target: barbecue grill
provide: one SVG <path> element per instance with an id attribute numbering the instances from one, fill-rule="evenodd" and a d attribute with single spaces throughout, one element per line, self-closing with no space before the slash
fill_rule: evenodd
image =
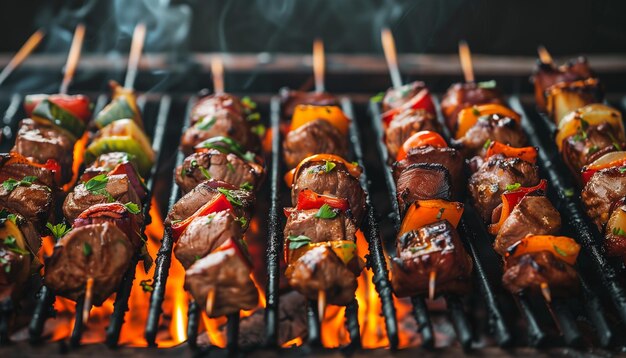
<path id="1" fill-rule="evenodd" d="M 361 278 L 375 289 L 358 295 L 352 303 L 334 317 L 335 326 L 328 319 L 319 323 L 316 303 L 309 301 L 304 311 L 290 307 L 288 294 L 279 289 L 284 220 L 281 208 L 289 201 L 289 192 L 282 179 L 285 169 L 281 153 L 279 89 L 284 86 L 307 89 L 312 85 L 309 56 L 292 55 L 229 55 L 225 57 L 226 85 L 228 92 L 249 96 L 258 103 L 264 123 L 272 132 L 270 152 L 266 153 L 267 178 L 259 194 L 255 217 L 258 227 L 251 242 L 264 282 L 258 282 L 265 294 L 265 305 L 249 315 L 228 315 L 227 320 L 210 325 L 202 317 L 200 306 L 189 302 L 180 282 L 173 284 L 172 233 L 162 227 L 162 218 L 181 195 L 172 177 L 173 170 L 185 157 L 177 149 L 179 137 L 189 124 L 189 113 L 201 89 L 211 87 L 209 71 L 212 54 L 193 54 L 184 64 L 159 54 L 143 57 L 137 82 L 147 132 L 158 155 L 147 184 L 153 199 L 142 209 L 152 217 L 147 231 L 158 251 L 152 272 L 153 292 L 140 292 L 135 264 L 126 274 L 103 325 L 82 326 L 81 301 L 55 318 L 55 298 L 49 290 L 33 281 L 33 292 L 39 292 L 28 305 L 5 304 L 0 309 L 0 351 L 3 355 L 57 353 L 108 355 L 118 348 L 122 354 L 170 355 L 214 352 L 279 354 L 332 353 L 330 349 L 367 354 L 415 354 L 416 349 L 435 349 L 433 353 L 454 354 L 471 351 L 498 356 L 504 347 L 519 355 L 557 352 L 617 352 L 625 345 L 626 288 L 620 275 L 624 267 L 607 260 L 598 245 L 602 236 L 584 215 L 578 198 L 569 192 L 576 185 L 561 160 L 552 138 L 554 124 L 535 110 L 528 78 L 535 59 L 475 56 L 474 65 L 478 78 L 495 79 L 508 95 L 511 107 L 523 115 L 523 126 L 531 145 L 538 147 L 540 170 L 549 183 L 548 195 L 564 217 L 564 231 L 584 246 L 577 266 L 582 284 L 580 296 L 556 299 L 549 305 L 530 296 L 513 296 L 502 289 L 500 259 L 491 247 L 492 240 L 472 206 L 468 204 L 458 231 L 475 264 L 474 288 L 469 298 L 450 295 L 431 303 L 420 297 L 399 300 L 393 297 L 386 260 L 400 223 L 393 178 L 387 168 L 387 152 L 383 144 L 380 106 L 369 98 L 388 87 L 387 70 L 382 57 L 355 55 L 328 55 L 327 60 L 327 88 L 341 99 L 341 107 L 353 121 L 350 128 L 351 158 L 365 168 L 360 184 L 368 194 L 366 222 L 362 228 L 367 245 L 367 271 Z M 461 74 L 456 56 L 400 55 L 400 67 L 405 77 L 423 80 L 439 94 Z M 121 77 L 118 68 L 86 54 L 81 61 L 71 93 L 86 93 L 95 100 L 97 110 L 107 103 L 108 95 L 102 92 L 108 78 Z M 592 56 L 589 61 L 607 87 L 609 102 L 625 111 L 626 57 Z M 10 150 L 18 122 L 23 116 L 22 97 L 41 88 L 22 88 L 18 91 L 3 89 L 0 93 L 0 110 L 4 112 L 1 152 Z M 49 77 L 63 64 L 64 56 L 32 55 L 21 68 L 14 81 L 41 73 Z M 329 346 L 324 331 L 342 336 Z M 284 329 L 298 324 L 297 314 L 304 315 L 305 327 Z M 287 336 L 284 331 L 303 331 L 301 335 Z M 71 327 L 71 331 L 60 335 L 61 326 Z M 8 63 L 8 57 L 0 57 L 0 66 Z M 61 317 L 74 313 L 77 319 Z"/>

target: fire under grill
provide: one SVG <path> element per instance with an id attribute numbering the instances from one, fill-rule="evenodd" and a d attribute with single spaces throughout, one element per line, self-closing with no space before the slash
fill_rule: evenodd
<path id="1" fill-rule="evenodd" d="M 52 341 L 60 341 L 60 353 L 73 348 L 77 354 L 107 355 L 112 352 L 100 349 L 100 344 L 132 352 L 159 347 L 172 354 L 214 352 L 243 353 L 254 351 L 269 353 L 277 349 L 293 355 L 340 347 L 346 353 L 368 348 L 388 348 L 406 353 L 415 348 L 446 348 L 450 354 L 473 350 L 490 354 L 499 352 L 493 347 L 512 348 L 519 354 L 533 354 L 531 348 L 616 351 L 625 345 L 626 299 L 622 265 L 607 260 L 598 245 L 603 237 L 584 215 L 579 198 L 568 194 L 576 187 L 553 142 L 554 125 L 536 111 L 526 80 L 533 62 L 524 67 L 515 62 L 512 74 L 496 68 L 496 76 L 509 94 L 509 105 L 523 116 L 523 126 L 531 145 L 538 147 L 541 175 L 549 180 L 548 196 L 564 217 L 564 234 L 574 237 L 583 246 L 577 267 L 583 288 L 578 296 L 555 299 L 548 305 L 537 297 L 509 295 L 501 286 L 501 260 L 491 247 L 492 239 L 473 207 L 467 203 L 458 232 L 474 262 L 473 291 L 468 297 L 449 295 L 432 302 L 419 295 L 406 300 L 393 297 L 387 262 L 400 222 L 393 178 L 388 168 L 378 103 L 368 101 L 372 95 L 387 88 L 382 59 L 369 57 L 355 69 L 345 70 L 346 57 L 329 57 L 328 89 L 339 88 L 342 110 L 353 120 L 350 128 L 351 160 L 357 161 L 364 169 L 360 184 L 368 194 L 366 219 L 361 229 L 366 247 L 366 270 L 358 281 L 361 286 L 351 304 L 319 323 L 316 301 L 292 305 L 290 295 L 280 288 L 284 217 L 282 210 L 289 202 L 289 192 L 282 178 L 286 171 L 281 151 L 279 86 L 311 85 L 307 61 L 235 57 L 226 62 L 226 88 L 238 95 L 248 94 L 258 104 L 264 124 L 273 134 L 265 157 L 267 176 L 258 194 L 250 245 L 255 261 L 257 285 L 263 292 L 264 305 L 249 313 L 232 315 L 212 323 L 203 316 L 201 307 L 186 296 L 172 256 L 174 243 L 171 232 L 162 226 L 162 218 L 181 195 L 171 173 L 185 158 L 177 148 L 180 136 L 189 124 L 191 108 L 198 99 L 194 93 L 209 84 L 207 58 L 196 56 L 204 80 L 196 80 L 198 69 L 178 71 L 166 79 L 157 79 L 155 73 L 168 68 L 166 61 L 157 61 L 156 69 L 144 64 L 137 87 L 159 85 L 139 97 L 147 131 L 158 158 L 147 183 L 151 198 L 142 210 L 151 221 L 145 230 L 153 248 L 154 268 L 146 274 L 141 264 L 131 266 L 115 296 L 103 311 L 102 324 L 82 324 L 82 300 L 61 313 L 59 299 L 34 279 L 31 291 L 38 294 L 23 305 L 7 302 L 0 306 L 0 352 L 35 354 L 48 350 Z M 25 115 L 22 108 L 23 94 L 0 93 L 0 108 L 4 113 L 1 152 L 10 150 L 18 121 Z M 458 68 L 441 61 L 438 67 L 425 67 L 410 75 L 436 84 L 431 87 L 440 93 L 456 79 Z M 109 95 L 98 92 L 99 75 L 79 81 L 72 93 L 80 93 L 83 87 L 96 103 L 96 112 L 108 102 Z M 624 112 L 626 97 L 614 95 L 625 88 L 612 89 L 608 80 L 609 102 Z M 492 75 L 482 61 L 499 59 L 479 59 L 476 66 L 479 76 Z M 142 292 L 138 281 L 152 279 L 153 292 Z M 98 72 L 101 64 L 87 59 L 87 71 Z M 254 78 L 248 88 L 240 84 L 239 78 Z M 287 67 L 276 70 L 271 61 L 282 62 Z M 332 345 L 328 343 L 328 335 L 337 335 Z M 59 333 L 60 325 L 66 325 L 66 333 Z M 594 66 L 601 74 L 603 66 Z"/>

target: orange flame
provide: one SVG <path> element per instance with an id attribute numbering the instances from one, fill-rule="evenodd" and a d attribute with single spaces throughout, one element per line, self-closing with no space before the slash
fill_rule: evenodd
<path id="1" fill-rule="evenodd" d="M 73 158 L 72 175 L 72 179 L 68 183 L 63 186 L 63 191 L 68 192 L 72 190 L 78 179 L 80 168 L 83 163 L 84 159 L 84 155 L 86 148 L 87 142 L 89 138 L 89 133 L 86 131 L 81 138 L 77 140 L 74 146 Z"/>

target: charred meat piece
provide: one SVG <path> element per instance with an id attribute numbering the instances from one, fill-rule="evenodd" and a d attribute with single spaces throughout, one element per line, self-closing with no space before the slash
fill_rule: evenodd
<path id="1" fill-rule="evenodd" d="M 93 278 L 93 304 L 99 306 L 116 290 L 130 265 L 134 250 L 125 233 L 112 223 L 104 223 L 102 224 L 93 224 L 75 228 L 57 242 L 52 255 L 45 260 L 45 267 L 44 284 L 57 294 L 75 301 L 85 294 L 85 289 L 88 278 Z"/>
<path id="2" fill-rule="evenodd" d="M 120 164 L 130 163 L 130 154 L 123 152 L 112 152 L 103 154 L 97 157 L 95 161 L 90 164 L 85 170 L 80 179 L 81 181 L 85 182 L 97 175 L 101 174 L 105 174 L 111 171 L 116 168 Z"/>
<path id="3" fill-rule="evenodd" d="M 358 179 L 357 179 L 348 172 L 344 164 L 340 163 L 336 163 L 335 167 L 328 171 L 325 162 L 309 162 L 302 166 L 297 177 L 294 181 L 292 188 L 292 205 L 296 206 L 300 191 L 307 189 L 311 190 L 316 193 L 324 195 L 329 195 L 348 200 L 353 215 L 357 226 L 359 225 L 365 213 L 365 205 L 366 197 Z"/>
<path id="4" fill-rule="evenodd" d="M 450 174 L 446 168 L 440 164 L 419 163 L 409 165 L 406 169 L 401 172 L 396 182 L 397 190 L 396 194 L 401 217 L 402 217 L 410 205 L 417 200 L 442 199 L 449 201 L 452 197 L 452 186 Z"/>
<path id="5" fill-rule="evenodd" d="M 593 174 L 593 175 L 582 190 L 581 195 L 584 206 L 587 214 L 593 221 L 601 232 L 608 220 L 611 209 L 616 202 L 626 196 L 626 171 L 621 167 L 615 167 L 607 169 L 601 170 Z"/>
<path id="6" fill-rule="evenodd" d="M 485 144 L 488 140 L 495 141 L 509 145 L 513 147 L 522 147 L 526 145 L 526 136 L 517 121 L 511 118 L 497 115 L 481 116 L 475 125 L 467 131 L 463 137 L 453 140 L 453 145 L 459 148 L 466 159 L 478 155 L 483 156 L 486 152 Z"/>
<path id="7" fill-rule="evenodd" d="M 190 118 L 192 127 L 198 122 L 215 115 L 219 112 L 226 110 L 234 115 L 241 117 L 245 116 L 245 108 L 241 103 L 240 99 L 230 94 L 224 93 L 216 93 L 205 97 L 204 97 L 197 102 L 192 109 Z"/>
<path id="8" fill-rule="evenodd" d="M 258 302 L 258 292 L 250 276 L 251 270 L 239 252 L 233 247 L 227 249 L 214 252 L 197 261 L 186 271 L 185 280 L 185 289 L 189 291 L 200 306 L 205 307 L 209 291 L 213 289 L 215 293 L 213 306 L 209 317 L 217 317 L 244 310 L 249 310 L 255 308 Z"/>
<path id="9" fill-rule="evenodd" d="M 319 246 L 309 250 L 297 260 L 291 264 L 293 268 L 291 274 L 288 278 L 290 286 L 310 299 L 317 299 L 320 289 L 325 291 L 328 304 L 337 305 L 347 305 L 353 300 L 357 286 L 356 276 L 341 260 L 332 250 L 324 246 Z"/>
<path id="10" fill-rule="evenodd" d="M 243 235 L 241 226 L 232 212 L 229 210 L 215 213 L 195 218 L 189 225 L 177 242 L 174 251 L 176 257 L 187 270 L 196 261 L 212 252 L 223 244 L 229 239 L 237 241 L 242 240 Z"/>
<path id="11" fill-rule="evenodd" d="M 329 93 L 325 92 L 310 92 L 291 90 L 287 88 L 282 88 L 280 92 L 282 112 L 283 118 L 290 122 L 297 105 L 306 104 L 324 106 L 328 106 L 339 105 L 335 97 Z"/>
<path id="12" fill-rule="evenodd" d="M 599 125 L 589 125 L 584 135 L 574 135 L 567 138 L 563 141 L 562 155 L 565 162 L 573 173 L 578 177 L 584 166 L 591 163 L 595 160 L 608 153 L 626 148 L 626 143 L 618 143 L 619 136 L 614 135 L 615 130 L 609 123 L 604 123 Z"/>
<path id="13" fill-rule="evenodd" d="M 219 136 L 223 136 L 231 138 L 251 150 L 255 149 L 259 142 L 252 139 L 254 135 L 251 131 L 249 123 L 243 116 L 234 114 L 226 110 L 222 110 L 205 117 L 186 130 L 181 139 L 181 149 L 185 155 L 189 155 L 193 153 L 196 146 L 207 139 Z"/>
<path id="14" fill-rule="evenodd" d="M 49 159 L 53 159 L 57 161 L 61 167 L 63 184 L 68 182 L 72 176 L 73 155 L 74 149 L 75 139 L 63 132 L 51 126 L 46 126 L 27 118 L 21 121 L 19 130 L 16 137 L 15 144 L 11 151 L 14 151 L 41 164 L 45 164 Z"/>
<path id="15" fill-rule="evenodd" d="M 560 228 L 561 224 L 560 214 L 545 196 L 525 196 L 515 207 L 503 224 L 499 231 L 494 243 L 494 248 L 500 255 L 505 256 L 507 249 L 528 235 L 553 235 L 557 234 Z M 494 209 L 494 213 L 498 211 Z"/>
<path id="16" fill-rule="evenodd" d="M 387 90 L 384 97 L 382 101 L 382 105 L 383 111 L 386 111 L 400 107 L 409 101 L 421 91 L 427 89 L 425 83 L 420 81 L 414 81 L 398 88 L 392 87 Z"/>
<path id="17" fill-rule="evenodd" d="M 557 67 L 552 63 L 547 64 L 540 61 L 539 60 L 532 77 L 535 89 L 535 98 L 538 109 L 545 112 L 546 106 L 545 93 L 547 89 L 556 84 L 565 82 L 567 83 L 594 77 L 594 75 L 585 57 L 578 57 L 561 66 Z"/>
<path id="18" fill-rule="evenodd" d="M 104 203 L 102 204 L 95 204 L 84 211 L 73 221 L 73 228 L 94 224 L 98 224 L 111 223 L 115 225 L 126 234 L 135 249 L 138 250 L 143 244 L 143 237 L 141 233 L 141 214 L 131 214 L 124 204 L 116 203 Z"/>
<path id="19" fill-rule="evenodd" d="M 255 199 L 254 195 L 251 191 L 240 190 L 233 185 L 215 180 L 208 180 L 201 183 L 176 202 L 171 209 L 165 221 L 166 226 L 171 225 L 172 221 L 183 220 L 191 216 L 201 207 L 208 202 L 212 201 L 220 192 L 227 193 L 231 196 L 231 203 L 238 217 L 244 216 L 249 222 Z"/>
<path id="20" fill-rule="evenodd" d="M 0 206 L 20 215 L 32 223 L 38 230 L 42 230 L 53 215 L 54 207 L 54 196 L 50 189 L 46 186 L 34 183 L 30 184 L 27 182 L 21 183 L 25 179 L 17 180 L 18 183 L 14 185 L 2 185 L 0 188 Z"/>
<path id="21" fill-rule="evenodd" d="M 436 132 L 440 132 L 440 128 L 434 115 L 426 110 L 420 109 L 416 110 L 412 109 L 400 113 L 394 117 L 385 131 L 385 141 L 389 154 L 390 160 L 395 160 L 399 150 L 407 139 L 417 132 L 427 130 Z"/>
<path id="22" fill-rule="evenodd" d="M 394 163 L 393 168 L 393 172 L 394 180 L 397 182 L 400 175 L 407 167 L 413 164 L 423 163 L 438 164 L 442 165 L 447 169 L 450 174 L 454 195 L 458 198 L 464 189 L 464 179 L 463 158 L 460 153 L 456 149 L 447 147 L 441 148 L 430 146 L 425 146 L 417 148 L 412 148 L 407 154 L 406 158 L 401 161 Z"/>
<path id="23" fill-rule="evenodd" d="M 284 229 L 284 238 L 292 236 L 296 237 L 302 235 L 310 238 L 313 243 L 331 241 L 350 240 L 355 241 L 356 227 L 353 220 L 344 212 L 339 211 L 337 216 L 331 219 L 316 218 L 316 215 L 319 209 L 301 210 L 292 209 L 284 209 L 288 213 L 287 222 Z"/>
<path id="24" fill-rule="evenodd" d="M 513 257 L 507 260 L 505 265 L 503 277 L 503 285 L 511 292 L 516 294 L 526 290 L 537 292 L 541 292 L 540 284 L 547 283 L 551 291 L 552 295 L 561 296 L 570 295 L 578 291 L 579 286 L 578 281 L 578 277 L 575 269 L 566 263 L 554 257 L 553 253 L 546 251 L 540 251 Z"/>
<path id="25" fill-rule="evenodd" d="M 348 152 L 348 139 L 336 128 L 328 122 L 324 120 L 314 120 L 288 132 L 283 143 L 284 154 L 284 158 L 288 168 L 294 168 L 304 159 L 314 154 L 333 154 L 345 157 Z"/>
<path id="26" fill-rule="evenodd" d="M 446 120 L 445 122 L 448 128 L 454 133 L 457 126 L 457 115 L 462 109 L 476 105 L 492 103 L 500 104 L 504 104 L 499 90 L 494 86 L 485 86 L 484 84 L 472 82 L 454 83 L 447 91 L 442 100 L 441 105 L 443 114 Z"/>
<path id="27" fill-rule="evenodd" d="M 125 204 L 131 202 L 141 207 L 142 203 L 127 175 L 123 174 L 108 175 L 96 186 L 91 186 L 92 180 L 79 184 L 66 198 L 63 205 L 63 211 L 65 218 L 72 223 L 81 213 L 94 205 L 108 203 L 116 201 Z"/>
<path id="28" fill-rule="evenodd" d="M 264 175 L 264 170 L 262 166 L 256 163 L 246 161 L 234 154 L 224 154 L 214 149 L 206 151 L 192 154 L 185 159 L 182 165 L 176 168 L 176 182 L 183 192 L 186 193 L 193 189 L 200 183 L 209 179 L 213 179 L 229 183 L 236 187 L 240 187 L 247 182 L 255 188 L 259 187 Z"/>
<path id="29" fill-rule="evenodd" d="M 428 292 L 431 272 L 435 272 L 437 292 L 456 293 L 464 293 L 469 290 L 471 283 L 471 275 L 473 264 L 471 259 L 465 250 L 455 229 L 447 221 L 443 220 L 423 227 L 416 231 L 410 231 L 401 235 L 397 241 L 397 256 L 391 260 L 392 284 L 395 294 L 399 297 L 405 297 Z"/>
<path id="30" fill-rule="evenodd" d="M 506 190 L 507 186 L 519 183 L 523 187 L 529 187 L 537 185 L 539 182 L 538 167 L 518 158 L 507 158 L 501 155 L 494 155 L 482 164 L 478 171 L 470 177 L 468 185 L 469 191 L 475 207 L 485 222 L 491 221 L 493 210 L 502 203 L 501 194 Z"/>
<path id="31" fill-rule="evenodd" d="M 17 161 L 12 161 L 10 157 L 14 154 L 0 154 L 0 182 L 3 182 L 8 179 L 22 180 L 22 178 L 31 176 L 37 178 L 35 182 L 36 183 L 44 185 L 52 189 L 59 187 L 62 183 L 57 183 L 55 179 L 55 174 L 53 171 L 46 168 L 40 167 Z"/>

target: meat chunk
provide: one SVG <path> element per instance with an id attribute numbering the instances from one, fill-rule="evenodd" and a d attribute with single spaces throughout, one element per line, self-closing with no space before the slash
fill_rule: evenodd
<path id="1" fill-rule="evenodd" d="M 288 279 L 291 286 L 309 299 L 317 300 L 319 291 L 323 290 L 326 294 L 327 303 L 334 305 L 348 305 L 354 298 L 357 285 L 357 277 L 341 260 L 332 250 L 324 246 L 318 246 L 309 250 L 292 264 L 293 269 Z"/>
<path id="2" fill-rule="evenodd" d="M 235 214 L 239 217 L 243 216 L 249 221 L 251 213 L 253 209 L 255 198 L 252 192 L 244 190 L 238 190 L 238 188 L 230 184 L 214 180 L 208 180 L 201 183 L 176 202 L 172 207 L 166 218 L 165 223 L 166 226 L 171 225 L 172 221 L 182 220 L 186 219 L 195 213 L 198 209 L 211 200 L 220 193 L 220 190 L 228 192 L 237 203 L 232 205 L 235 210 Z"/>
<path id="3" fill-rule="evenodd" d="M 583 204 L 587 214 L 593 221 L 601 232 L 608 220 L 611 209 L 616 202 L 626 196 L 626 171 L 619 167 L 615 167 L 607 169 L 601 170 L 593 174 L 593 175 L 582 190 L 581 195 Z"/>
<path id="4" fill-rule="evenodd" d="M 285 120 L 290 121 L 293 115 L 296 106 L 302 104 L 325 106 L 329 106 L 338 105 L 336 98 L 331 94 L 327 92 L 310 92 L 291 90 L 287 88 L 282 88 L 280 92 L 282 107 L 282 115 Z"/>
<path id="5" fill-rule="evenodd" d="M 46 186 L 34 183 L 27 185 L 20 184 L 15 186 L 12 190 L 4 185 L 0 186 L 0 207 L 6 208 L 10 211 L 19 214 L 29 221 L 33 223 L 38 230 L 42 230 L 53 215 L 54 207 L 54 196 L 50 189 Z"/>
<path id="6" fill-rule="evenodd" d="M 209 179 L 214 179 L 228 183 L 240 188 L 245 183 L 251 184 L 255 189 L 259 187 L 264 175 L 264 170 L 262 166 L 253 162 L 246 161 L 234 154 L 224 154 L 214 149 L 203 152 L 192 154 L 185 159 L 182 165 L 176 168 L 176 182 L 183 192 L 187 193 L 200 183 Z"/>
<path id="7" fill-rule="evenodd" d="M 130 265 L 134 251 L 132 245 L 124 233 L 115 224 L 109 223 L 85 225 L 74 229 L 58 241 L 51 256 L 45 260 L 45 267 L 44 284 L 58 295 L 71 299 L 75 301 L 85 294 L 85 289 L 88 278 L 92 278 L 94 282 L 92 303 L 97 306 L 101 305 L 111 294 L 115 292 Z"/>
<path id="8" fill-rule="evenodd" d="M 471 275 L 473 264 L 471 259 L 465 250 L 456 231 L 448 221 L 444 220 L 423 227 L 416 231 L 412 231 L 402 234 L 397 241 L 397 256 L 391 259 L 392 283 L 395 294 L 399 297 L 411 296 L 428 292 L 431 272 L 435 272 L 436 282 L 436 293 L 465 293 L 469 290 L 471 283 Z"/>
<path id="9" fill-rule="evenodd" d="M 517 294 L 527 289 L 536 292 L 541 292 L 540 283 L 547 283 L 553 296 L 569 296 L 578 291 L 579 286 L 578 281 L 578 277 L 575 269 L 566 263 L 554 257 L 553 253 L 546 251 L 529 253 L 508 259 L 506 262 L 502 279 L 504 287 L 512 293 Z"/>
<path id="10" fill-rule="evenodd" d="M 485 86 L 484 84 L 472 82 L 465 82 L 461 83 L 456 83 L 451 86 L 443 97 L 441 103 L 442 111 L 446 120 L 445 122 L 447 126 L 452 132 L 456 132 L 457 122 L 457 115 L 462 109 L 476 105 L 492 103 L 503 104 L 500 91 L 494 86 Z"/>
<path id="11" fill-rule="evenodd" d="M 350 240 L 355 241 L 356 227 L 353 220 L 344 212 L 339 211 L 336 217 L 329 219 L 317 218 L 316 216 L 318 209 L 304 210 L 286 209 L 286 213 L 288 213 L 287 222 L 284 229 L 284 235 L 285 239 L 291 236 L 298 236 L 302 235 L 311 239 L 313 243 L 331 241 Z"/>
<path id="12" fill-rule="evenodd" d="M 179 238 L 174 249 L 174 253 L 176 257 L 186 270 L 199 259 L 209 254 L 230 239 L 236 241 L 242 240 L 243 235 L 241 226 L 232 212 L 229 210 L 215 213 L 195 218 Z"/>
<path id="13" fill-rule="evenodd" d="M 9 154 L 0 154 L 0 183 L 1 183 L 8 179 L 20 180 L 27 176 L 31 176 L 37 178 L 35 182 L 46 186 L 53 190 L 58 187 L 63 183 L 58 183 L 55 179 L 55 174 L 53 171 L 46 168 L 35 166 L 27 162 L 23 162 L 17 158 L 14 159 L 15 153 Z"/>
<path id="14" fill-rule="evenodd" d="M 73 192 L 69 193 L 63 204 L 63 212 L 65 217 L 68 221 L 72 222 L 84 211 L 94 205 L 117 201 L 124 204 L 131 202 L 141 207 L 142 203 L 129 180 L 127 175 L 124 174 L 108 175 L 107 178 L 105 189 L 108 194 L 97 190 L 89 190 L 84 182 L 75 187 Z"/>
<path id="15" fill-rule="evenodd" d="M 185 131 L 181 139 L 181 150 L 187 155 L 193 154 L 195 146 L 208 139 L 219 136 L 223 136 L 231 138 L 246 148 L 253 149 L 259 143 L 253 141 L 253 135 L 248 122 L 243 116 L 235 114 L 226 110 L 221 110 L 209 116 L 207 116 L 197 122 Z"/>
<path id="16" fill-rule="evenodd" d="M 44 164 L 50 159 L 56 160 L 60 165 L 62 172 L 61 176 L 64 183 L 68 182 L 72 176 L 73 155 L 75 139 L 68 134 L 52 126 L 46 126 L 28 118 L 22 120 L 16 138 L 15 145 L 11 150 L 31 159 L 40 164 Z"/>
<path id="17" fill-rule="evenodd" d="M 209 316 L 213 318 L 235 313 L 241 310 L 250 310 L 256 307 L 258 303 L 258 292 L 250 277 L 251 271 L 238 252 L 233 247 L 225 250 L 216 251 L 195 262 L 186 272 L 185 279 L 185 289 L 191 293 L 197 303 L 202 307 L 206 307 L 207 296 L 210 290 L 215 290 L 214 303 Z"/>
<path id="18" fill-rule="evenodd" d="M 532 77 L 535 89 L 535 98 L 538 109 L 542 111 L 546 111 L 546 104 L 545 93 L 547 89 L 556 84 L 565 82 L 567 83 L 594 77 L 594 75 L 585 57 L 578 57 L 561 66 L 557 67 L 551 63 L 547 64 L 540 61 L 538 62 Z"/>
<path id="19" fill-rule="evenodd" d="M 409 101 L 421 91 L 427 88 L 424 82 L 419 81 L 415 81 L 404 85 L 398 88 L 392 87 L 387 90 L 383 99 L 382 104 L 383 111 L 386 111 L 400 107 Z"/>
<path id="20" fill-rule="evenodd" d="M 507 158 L 501 155 L 490 156 L 481 166 L 478 171 L 469 178 L 468 188 L 475 207 L 485 222 L 489 222 L 492 216 L 493 211 L 501 202 L 501 194 L 505 191 L 507 186 L 518 183 L 523 187 L 531 187 L 537 185 L 539 181 L 538 167 L 537 166 L 518 158 Z"/>
<path id="21" fill-rule="evenodd" d="M 626 148 L 626 143 L 620 143 L 615 139 L 619 137 L 614 135 L 615 129 L 607 123 L 604 123 L 599 125 L 589 125 L 585 132 L 585 136 L 574 135 L 567 138 L 563 141 L 562 154 L 564 160 L 571 171 L 576 177 L 580 177 L 580 174 L 584 166 L 590 164 L 595 160 L 608 153 Z"/>
<path id="22" fill-rule="evenodd" d="M 407 139 L 417 132 L 427 130 L 436 132 L 440 132 L 440 127 L 434 115 L 426 110 L 420 109 L 416 110 L 412 109 L 400 113 L 392 119 L 385 131 L 385 143 L 389 154 L 390 160 L 394 160 L 397 156 L 399 150 Z"/>
<path id="23" fill-rule="evenodd" d="M 459 148 L 465 158 L 469 158 L 478 155 L 483 157 L 487 150 L 485 143 L 489 140 L 493 142 L 496 141 L 514 147 L 522 147 L 526 145 L 526 136 L 517 121 L 511 118 L 497 115 L 481 116 L 475 125 L 468 130 L 463 137 L 453 140 L 453 145 Z"/>
<path id="24" fill-rule="evenodd" d="M 545 196 L 525 196 L 512 211 L 500 229 L 494 243 L 494 248 L 500 255 L 505 256 L 507 249 L 528 235 L 553 235 L 557 234 L 560 228 L 561 224 L 560 214 Z"/>
<path id="25" fill-rule="evenodd" d="M 294 180 L 292 188 L 292 205 L 296 206 L 300 191 L 307 189 L 319 194 L 334 196 L 348 200 L 353 216 L 358 227 L 365 213 L 366 196 L 358 180 L 348 172 L 344 164 L 338 162 L 332 170 L 327 172 L 325 162 L 309 162 L 302 166 L 297 177 Z"/>
<path id="26" fill-rule="evenodd" d="M 141 214 L 132 214 L 124 204 L 117 203 L 111 203 L 95 204 L 84 211 L 73 221 L 73 228 L 94 224 L 99 224 L 110 223 L 116 225 L 120 230 L 126 234 L 133 246 L 135 250 L 139 250 L 144 244 L 144 238 L 141 232 L 141 227 L 142 219 Z"/>
<path id="27" fill-rule="evenodd" d="M 396 182 L 396 192 L 400 214 L 402 217 L 411 204 L 417 200 L 442 199 L 449 201 L 452 196 L 452 187 L 450 174 L 446 168 L 440 164 L 419 163 L 409 165 L 406 169 L 401 172 Z"/>
<path id="28" fill-rule="evenodd" d="M 192 126 L 206 118 L 211 117 L 225 110 L 239 117 L 243 117 L 245 113 L 245 109 L 239 98 L 227 93 L 216 93 L 209 95 L 202 98 L 195 104 L 191 111 L 190 121 Z"/>
<path id="29" fill-rule="evenodd" d="M 347 138 L 336 128 L 328 122 L 324 120 L 313 120 L 294 130 L 288 132 L 283 143 L 284 157 L 285 162 L 288 168 L 294 168 L 304 159 L 314 154 L 334 154 L 343 157 L 347 156 L 348 152 L 348 147 Z"/>
<path id="30" fill-rule="evenodd" d="M 123 152 L 109 152 L 111 153 L 106 153 L 99 156 L 86 168 L 80 179 L 82 181 L 87 181 L 92 178 L 100 174 L 105 174 L 113 170 L 120 164 L 130 163 L 130 154 Z"/>

